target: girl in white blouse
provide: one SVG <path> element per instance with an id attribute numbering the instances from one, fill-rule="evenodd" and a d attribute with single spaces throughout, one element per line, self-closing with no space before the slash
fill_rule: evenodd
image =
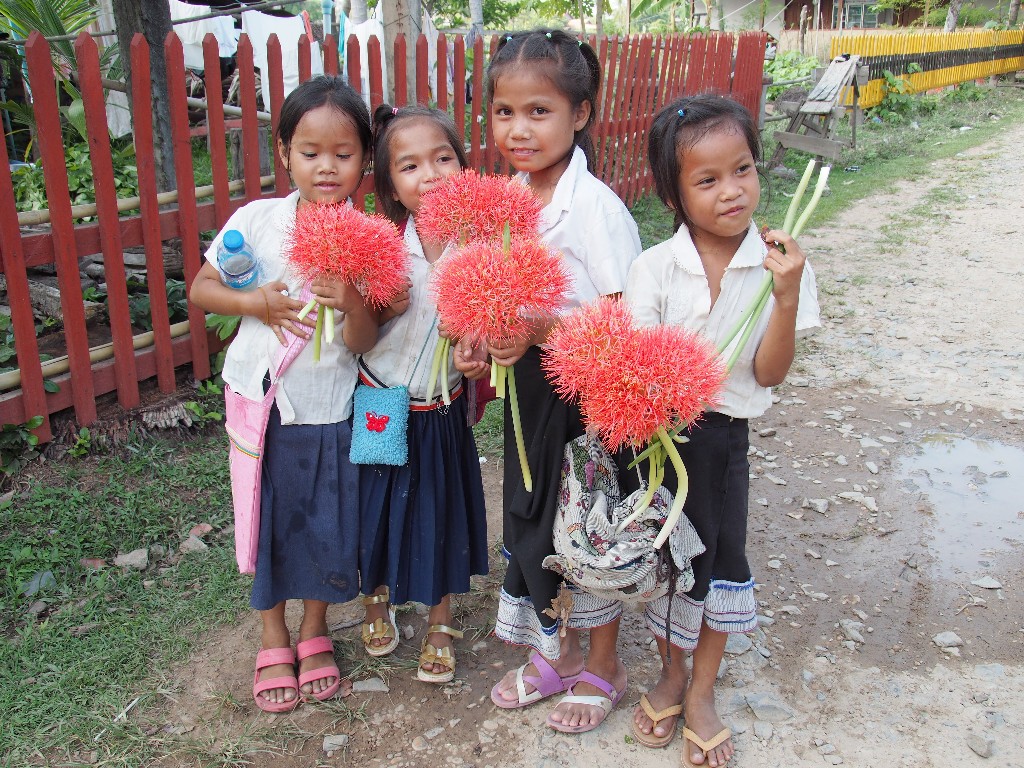
<path id="1" fill-rule="evenodd" d="M 344 312 L 339 342 L 324 346 L 319 362 L 314 362 L 312 345 L 306 345 L 280 379 L 266 434 L 261 486 L 258 550 L 251 604 L 262 618 L 261 649 L 257 656 L 253 693 L 258 708 L 271 712 L 289 711 L 308 695 L 324 701 L 342 687 L 326 620 L 327 604 L 351 601 L 358 593 L 358 472 L 350 460 L 352 398 L 357 379 L 354 354 L 371 348 L 377 337 L 378 313 L 369 311 L 354 286 L 319 278 L 310 287 L 323 312 Z M 370 117 L 359 95 L 339 78 L 320 76 L 301 84 L 283 103 L 277 129 L 277 150 L 297 189 L 287 197 L 255 199 L 234 212 L 211 246 L 191 288 L 190 299 L 206 311 L 243 316 L 236 337 L 227 349 L 222 378 L 238 395 L 261 401 L 269 384 L 269 369 L 286 342 L 284 330 L 309 338 L 309 319 L 300 322 L 302 279 L 290 266 L 285 254 L 287 236 L 299 207 L 322 203 L 345 204 L 361 182 L 370 154 Z M 243 292 L 224 285 L 216 266 L 218 247 L 226 230 L 238 230 L 259 261 L 259 287 Z M 284 614 L 287 599 L 303 600 L 303 616 L 294 650 Z"/>
<path id="2" fill-rule="evenodd" d="M 756 164 L 762 157 L 757 127 L 747 110 L 731 99 L 707 95 L 678 99 L 656 115 L 649 136 L 649 160 L 660 199 L 674 212 L 678 230 L 673 238 L 642 253 L 630 271 L 624 296 L 639 324 L 673 324 L 701 333 L 716 343 L 725 337 L 754 296 L 768 269 L 774 278 L 773 296 L 729 376 L 717 411 L 705 414 L 687 434 L 689 441 L 679 447 L 691 481 L 684 509 L 707 550 L 692 561 L 696 585 L 684 595 L 648 604 L 647 621 L 656 638 L 663 663 L 661 679 L 634 711 L 633 732 L 641 744 L 661 748 L 672 740 L 680 713 L 685 717 L 683 760 L 686 765 L 726 766 L 734 754 L 730 734 L 715 710 L 713 688 L 729 632 L 750 632 L 757 626 L 752 578 L 745 554 L 748 492 L 748 419 L 762 415 L 771 404 L 771 387 L 781 383 L 793 362 L 796 332 L 821 325 L 813 273 L 798 244 L 785 231 L 769 230 L 762 238 L 752 220 L 761 195 Z M 668 654 L 668 644 L 693 654 L 693 670 L 689 680 L 683 652 Z M 675 488 L 675 474 L 668 468 L 665 486 Z"/>
<path id="3" fill-rule="evenodd" d="M 382 104 L 374 114 L 374 153 L 377 207 L 403 228 L 413 267 L 407 301 L 387 314 L 377 346 L 360 357 L 360 378 L 365 385 L 379 387 L 408 386 L 411 401 L 408 428 L 408 461 L 404 466 L 360 465 L 361 546 L 360 567 L 366 610 L 363 639 L 366 650 L 372 657 L 388 654 L 399 644 L 391 603 L 419 602 L 430 606 L 416 677 L 428 683 L 446 683 L 455 677 L 454 639 L 463 637 L 452 625 L 451 594 L 469 592 L 471 575 L 487 574 L 486 516 L 479 460 L 469 420 L 470 391 L 451 364 L 440 374 L 447 377 L 452 399 L 450 407 L 443 404 L 440 395 L 427 401 L 433 353 L 438 340 L 438 311 L 427 286 L 431 270 L 442 254 L 443 246 L 419 240 L 415 218 L 423 194 L 447 176 L 460 172 L 468 163 L 451 119 L 442 112 L 419 106 L 397 108 Z"/>

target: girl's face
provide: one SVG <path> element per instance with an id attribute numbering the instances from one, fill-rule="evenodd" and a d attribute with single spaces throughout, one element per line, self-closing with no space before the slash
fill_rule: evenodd
<path id="1" fill-rule="evenodd" d="M 344 201 L 355 192 L 363 176 L 365 154 L 355 126 L 350 118 L 330 105 L 325 104 L 303 115 L 288 146 L 279 141 L 278 148 L 282 160 L 300 193 L 301 202 L 336 203 Z"/>
<path id="2" fill-rule="evenodd" d="M 760 186 L 754 159 L 743 134 L 735 127 L 724 127 L 703 137 L 695 144 L 681 152 L 678 185 L 685 212 L 692 223 L 691 232 L 695 243 L 719 244 L 744 237 L 759 202 Z"/>
<path id="3" fill-rule="evenodd" d="M 545 175 L 556 182 L 569 163 L 575 134 L 585 126 L 590 116 L 591 104 L 587 100 L 575 109 L 569 100 L 538 67 L 509 68 L 496 80 L 491 106 L 492 131 L 499 150 L 517 171 L 530 173 L 532 185 Z"/>
<path id="4" fill-rule="evenodd" d="M 434 121 L 423 119 L 408 122 L 392 131 L 389 147 L 390 153 L 390 166 L 388 170 L 394 191 L 394 198 L 414 215 L 419 209 L 422 195 L 443 179 L 462 170 L 458 158 L 445 133 Z"/>

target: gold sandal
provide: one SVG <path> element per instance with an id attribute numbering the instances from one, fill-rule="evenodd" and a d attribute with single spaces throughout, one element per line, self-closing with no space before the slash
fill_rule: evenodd
<path id="1" fill-rule="evenodd" d="M 417 678 L 422 681 L 432 683 L 447 683 L 454 679 L 456 663 L 453 647 L 438 648 L 427 642 L 426 637 L 433 633 L 444 633 L 455 639 L 463 639 L 463 632 L 439 623 L 428 627 L 426 635 L 423 640 L 417 673 Z M 423 666 L 429 666 L 434 664 L 440 664 L 446 668 L 445 672 L 437 673 L 425 670 Z"/>
<path id="2" fill-rule="evenodd" d="M 393 607 L 388 606 L 389 623 L 385 623 L 380 617 L 371 623 L 364 623 L 362 627 L 362 639 L 366 652 L 373 657 L 380 657 L 390 654 L 397 648 L 399 641 L 397 634 L 396 615 Z M 363 605 L 368 606 L 380 603 L 389 603 L 389 592 L 386 588 L 383 594 L 366 596 L 360 599 Z M 387 643 L 383 645 L 372 645 L 373 641 L 387 639 Z"/>

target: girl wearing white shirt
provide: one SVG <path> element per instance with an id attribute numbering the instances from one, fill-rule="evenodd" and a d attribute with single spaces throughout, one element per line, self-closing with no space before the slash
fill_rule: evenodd
<path id="1" fill-rule="evenodd" d="M 531 336 L 505 348 L 488 348 L 493 362 L 514 366 L 528 460 L 534 480 L 533 492 L 526 491 L 518 460 L 505 461 L 503 539 L 509 561 L 498 610 L 496 633 L 501 639 L 534 649 L 526 664 L 507 673 L 491 691 L 491 701 L 501 708 L 518 708 L 567 691 L 548 716 L 547 726 L 563 732 L 580 733 L 597 728 L 625 692 L 628 677 L 616 649 L 621 605 L 572 589 L 572 607 L 561 638 L 558 598 L 562 577 L 542 566 L 543 558 L 554 553 L 552 534 L 566 444 L 584 432 L 578 408 L 560 399 L 541 369 L 540 348 L 552 326 L 543 323 Z M 501 36 L 488 76 L 493 133 L 497 148 L 544 203 L 540 232 L 543 241 L 559 252 L 574 278 L 573 307 L 600 296 L 621 294 L 630 264 L 641 250 L 636 224 L 619 198 L 587 170 L 593 150 L 589 129 L 596 112 L 601 73 L 598 59 L 589 45 L 559 30 L 537 30 Z M 516 457 L 510 411 L 506 403 L 505 454 Z M 585 659 L 579 637 L 582 630 L 590 631 L 589 651 Z"/>
<path id="2" fill-rule="evenodd" d="M 707 550 L 692 561 L 696 584 L 690 592 L 673 597 L 670 617 L 668 596 L 647 605 L 647 622 L 655 636 L 663 662 L 661 679 L 635 709 L 632 727 L 638 741 L 652 747 L 664 747 L 673 739 L 680 714 L 685 718 L 683 764 L 725 767 L 734 754 L 729 732 L 715 710 L 713 688 L 729 632 L 750 632 L 757 626 L 752 577 L 745 553 L 748 493 L 748 419 L 762 415 L 771 404 L 771 387 L 782 382 L 793 360 L 796 332 L 821 325 L 813 275 L 798 244 L 785 231 L 766 231 L 763 240 L 752 220 L 761 195 L 756 164 L 762 158 L 757 127 L 747 110 L 730 99 L 707 95 L 679 99 L 656 115 L 649 137 L 649 160 L 660 199 L 675 213 L 677 232 L 673 238 L 642 253 L 631 269 L 624 296 L 639 324 L 675 324 L 700 333 L 716 343 L 725 337 L 756 294 L 767 268 L 774 278 L 773 296 L 727 380 L 718 410 L 705 414 L 686 434 L 690 441 L 678 447 L 691 481 L 684 509 Z M 668 643 L 693 655 L 693 670 L 688 679 L 684 653 L 668 654 Z M 677 480 L 668 466 L 664 485 L 674 489 Z"/>
<path id="3" fill-rule="evenodd" d="M 351 601 L 358 593 L 358 472 L 349 460 L 352 401 L 357 375 L 354 354 L 371 348 L 377 337 L 378 316 L 368 310 L 354 286 L 319 279 L 310 286 L 322 312 L 342 312 L 341 342 L 324 346 L 317 364 L 308 344 L 281 377 L 266 432 L 262 467 L 259 541 L 251 604 L 264 622 L 252 693 L 258 708 L 274 713 L 290 710 L 307 695 L 324 701 L 342 686 L 326 621 L 327 604 Z M 286 237 L 298 207 L 314 203 L 344 203 L 359 185 L 369 158 L 370 117 L 359 95 L 338 78 L 320 76 L 301 85 L 283 102 L 278 127 L 278 151 L 298 190 L 285 198 L 254 200 L 233 213 L 208 251 L 190 291 L 190 299 L 205 311 L 242 316 L 237 335 L 226 352 L 223 379 L 236 393 L 257 401 L 263 398 L 272 360 L 285 343 L 284 329 L 308 338 L 311 320 L 300 321 L 302 278 L 290 269 L 284 255 Z M 253 291 L 235 290 L 224 284 L 216 266 L 218 248 L 225 231 L 238 230 L 258 260 L 260 285 Z M 303 616 L 295 650 L 284 618 L 287 599 L 303 600 Z"/>
<path id="4" fill-rule="evenodd" d="M 433 265 L 442 255 L 442 246 L 419 240 L 414 216 L 420 205 L 420 196 L 449 175 L 458 173 L 469 164 L 452 121 L 442 112 L 418 106 L 396 108 L 382 104 L 374 114 L 376 204 L 403 229 L 412 260 L 411 284 L 406 300 L 382 327 L 379 343 L 359 359 L 361 382 L 376 387 L 407 386 L 411 401 L 408 428 L 408 461 L 404 466 L 361 465 L 360 510 L 362 524 L 360 566 L 366 611 L 363 639 L 367 652 L 375 657 L 389 653 L 399 644 L 394 614 L 389 604 L 416 601 L 431 606 L 416 677 L 428 683 L 446 683 L 455 677 L 454 641 L 463 635 L 453 627 L 450 594 L 469 592 L 471 575 L 487 574 L 486 515 L 478 454 L 467 415 L 469 394 L 461 373 L 449 364 L 440 374 L 447 377 L 452 400 L 446 407 L 439 396 L 427 402 L 431 364 L 438 337 L 438 312 L 427 285 Z"/>

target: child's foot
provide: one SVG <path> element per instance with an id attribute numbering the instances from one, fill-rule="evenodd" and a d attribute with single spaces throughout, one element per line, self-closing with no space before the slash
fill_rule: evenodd
<path id="1" fill-rule="evenodd" d="M 273 651 L 277 653 L 264 654 L 263 660 L 277 660 L 281 662 L 258 667 L 254 683 L 254 696 L 258 697 L 257 704 L 263 708 L 262 701 L 274 708 L 294 702 L 299 697 L 295 681 L 294 653 L 291 648 L 290 636 L 286 628 L 271 628 L 265 626 L 261 638 L 261 651 Z M 278 679 L 287 684 L 277 687 L 256 691 L 260 683 Z M 259 657 L 256 664 L 260 664 Z"/>
<path id="2" fill-rule="evenodd" d="M 300 631 L 300 640 L 297 645 L 299 677 L 303 681 L 300 687 L 302 693 L 320 699 L 337 692 L 340 673 L 334 659 L 333 646 L 327 634 L 327 626 L 320 628 L 308 631 Z"/>
<path id="3" fill-rule="evenodd" d="M 601 724 L 612 708 L 621 698 L 628 682 L 626 668 L 617 657 L 613 666 L 603 667 L 589 660 L 584 676 L 588 673 L 593 682 L 582 679 L 574 684 L 570 690 L 569 695 L 563 698 L 548 717 L 548 724 L 557 730 L 576 733 L 589 731 Z M 608 703 L 577 701 L 581 698 L 604 699 Z M 605 686 L 597 686 L 596 681 L 604 682 Z"/>
<path id="4" fill-rule="evenodd" d="M 689 764 L 714 768 L 724 768 L 734 755 L 734 749 L 728 730 L 718 715 L 715 706 L 713 688 L 709 693 L 697 692 L 691 688 L 686 695 L 684 715 L 686 721 L 684 751 L 684 761 L 688 759 Z M 691 737 L 690 732 L 708 745 L 707 753 Z M 721 737 L 721 743 L 714 744 Z"/>
<path id="5" fill-rule="evenodd" d="M 389 602 L 389 589 L 384 586 L 377 589 L 374 593 L 361 599 L 365 609 L 365 620 L 362 633 L 364 647 L 371 656 L 383 656 L 392 652 L 398 646 L 397 628 L 394 622 L 394 614 Z"/>
<path id="6" fill-rule="evenodd" d="M 521 667 L 509 671 L 492 689 L 492 700 L 499 706 L 506 708 L 513 708 L 527 705 L 556 694 L 563 693 L 583 670 L 584 660 L 581 652 L 577 650 L 570 653 L 566 653 L 556 660 L 549 660 L 536 653 L 531 654 L 529 662 Z M 530 678 L 542 683 L 539 696 L 533 696 L 539 688 L 529 682 Z M 523 697 L 520 697 L 518 682 L 520 675 L 520 670 L 524 688 Z"/>
<path id="7" fill-rule="evenodd" d="M 657 748 L 667 746 L 675 735 L 678 721 L 682 713 L 682 704 L 687 684 L 687 678 L 677 679 L 667 677 L 663 674 L 654 688 L 643 696 L 640 704 L 633 711 L 633 731 L 638 741 L 648 746 Z M 642 706 L 645 700 L 648 707 Z"/>
<path id="8" fill-rule="evenodd" d="M 426 635 L 424 642 L 434 647 L 439 655 L 443 655 L 446 648 L 450 655 L 454 657 L 454 637 L 447 632 L 432 632 Z M 446 598 L 440 604 L 431 607 L 428 616 L 428 625 L 432 625 L 451 626 L 453 619 L 449 602 Z M 440 676 L 448 671 L 448 667 L 441 663 L 435 662 L 420 665 L 424 672 Z"/>

